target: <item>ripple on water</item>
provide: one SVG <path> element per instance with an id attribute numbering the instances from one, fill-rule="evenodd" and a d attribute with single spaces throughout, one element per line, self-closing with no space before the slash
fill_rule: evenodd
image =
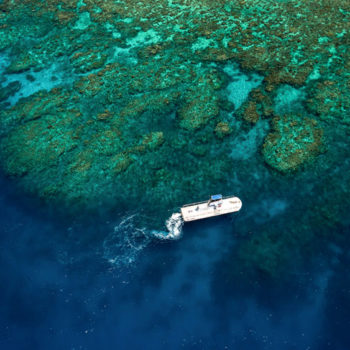
<path id="1" fill-rule="evenodd" d="M 103 243 L 103 257 L 113 265 L 117 267 L 121 267 L 130 265 L 134 263 L 141 252 L 153 242 L 154 244 L 158 240 L 175 240 L 181 238 L 183 222 L 182 217 L 180 213 L 174 213 L 166 222 L 167 232 L 148 229 L 145 227 L 138 227 L 137 222 L 139 214 L 133 214 L 122 218 L 119 224 L 115 226 L 113 231 L 109 234 L 107 236 Z"/>

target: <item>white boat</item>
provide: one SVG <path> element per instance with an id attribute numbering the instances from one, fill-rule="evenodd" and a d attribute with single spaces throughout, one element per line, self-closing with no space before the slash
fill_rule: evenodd
<path id="1" fill-rule="evenodd" d="M 219 194 L 217 195 L 212 195 L 208 201 L 199 202 L 186 205 L 181 208 L 181 212 L 183 219 L 185 222 L 197 220 L 220 215 L 236 212 L 240 210 L 242 206 L 242 202 L 239 198 L 234 196 L 224 197 Z"/>

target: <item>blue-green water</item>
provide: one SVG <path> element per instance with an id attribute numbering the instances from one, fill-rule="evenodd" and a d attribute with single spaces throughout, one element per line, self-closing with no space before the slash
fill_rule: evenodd
<path id="1" fill-rule="evenodd" d="M 139 0 L 134 1 L 64 0 L 60 2 L 34 0 L 12 1 L 0 1 L 0 271 L 0 347 L 6 349 L 324 349 L 346 350 L 350 345 L 348 332 L 350 304 L 349 256 L 350 164 L 349 158 L 350 58 L 350 6 L 346 0 L 274 1 Z M 239 196 L 244 204 L 240 213 L 188 224 L 169 230 L 183 204 L 204 200 L 214 193 Z"/>

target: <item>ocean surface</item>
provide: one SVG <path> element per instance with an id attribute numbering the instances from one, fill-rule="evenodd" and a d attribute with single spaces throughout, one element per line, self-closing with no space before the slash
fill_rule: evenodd
<path id="1" fill-rule="evenodd" d="M 348 0 L 276 0 L 192 0 L 124 0 L 0 1 L 0 350 L 87 349 L 166 350 L 348 350 L 350 346 L 350 43 L 350 4 Z M 237 213 L 184 224 L 178 211 L 182 205 L 204 200 L 217 193 L 239 196 L 244 206 Z"/>
<path id="2" fill-rule="evenodd" d="M 236 224 L 244 225 L 244 221 L 239 221 L 235 218 L 217 218 L 186 225 L 180 240 L 168 241 L 133 237 L 132 227 L 121 232 L 129 238 L 120 238 L 119 222 L 75 222 L 67 224 L 62 220 L 56 220 L 53 212 L 49 214 L 30 198 L 25 200 L 11 189 L 12 184 L 3 179 L 1 183 L 1 290 L 0 343 L 3 349 L 225 349 L 348 349 L 349 340 L 349 253 L 344 249 L 334 248 L 332 260 L 319 260 L 317 266 L 310 270 L 306 268 L 293 278 L 291 283 L 274 288 L 263 287 L 247 290 L 241 288 L 239 279 L 229 281 L 222 271 L 229 262 L 225 258 L 229 246 L 236 243 Z"/>

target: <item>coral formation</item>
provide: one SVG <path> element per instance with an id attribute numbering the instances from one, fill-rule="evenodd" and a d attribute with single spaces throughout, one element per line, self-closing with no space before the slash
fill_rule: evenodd
<path id="1" fill-rule="evenodd" d="M 266 138 L 263 145 L 262 151 L 265 161 L 272 167 L 284 173 L 296 170 L 303 164 L 310 160 L 321 152 L 323 131 L 317 125 L 317 120 L 305 117 L 290 115 L 285 115 L 281 117 L 277 116 L 272 119 L 272 130 Z"/>
<path id="2" fill-rule="evenodd" d="M 217 95 L 215 93 L 215 89 L 220 89 L 220 82 L 217 81 L 219 78 L 212 73 L 199 78 L 197 82 L 186 92 L 185 97 L 184 106 L 179 110 L 180 126 L 188 130 L 195 130 L 205 125 L 210 121 L 214 121 L 219 114 L 219 103 Z"/>
<path id="3" fill-rule="evenodd" d="M 232 133 L 232 130 L 230 126 L 227 122 L 219 122 L 216 126 L 215 128 L 215 132 L 216 134 L 220 139 L 226 136 L 227 136 Z"/>
<path id="4" fill-rule="evenodd" d="M 241 106 L 239 111 L 237 114 L 241 116 L 242 119 L 253 124 L 257 123 L 260 117 L 260 116 L 257 110 L 257 106 L 255 101 L 247 101 Z"/>
<path id="5" fill-rule="evenodd" d="M 321 154 L 325 143 L 342 138 L 333 136 L 335 128 L 341 126 L 340 135 L 349 131 L 349 58 L 350 6 L 348 0 L 273 1 L 269 0 L 221 1 L 193 0 L 161 1 L 62 0 L 58 6 L 57 1 L 24 0 L 20 1 L 3 0 L 0 4 L 0 71 L 2 75 L 0 94 L 0 162 L 5 172 L 16 179 L 27 192 L 34 193 L 47 201 L 59 201 L 71 208 L 95 208 L 101 205 L 128 209 L 142 204 L 151 217 L 155 212 L 162 224 L 172 208 L 219 191 L 230 193 L 237 184 L 232 181 L 237 176 L 263 178 L 264 161 L 275 170 L 269 175 L 276 180 L 282 174 L 303 170 L 307 175 L 307 165 Z M 285 251 L 285 237 L 263 232 L 260 239 L 248 240 L 241 256 L 254 255 L 252 266 L 260 265 L 271 274 L 289 256 Z M 259 72 L 262 82 L 251 91 L 243 104 L 234 106 L 229 100 L 227 86 L 233 78 L 225 71 L 225 64 L 239 63 L 242 72 Z M 22 90 L 25 76 L 29 82 L 37 72 L 44 71 L 55 64 L 70 77 L 48 91 L 36 91 L 10 106 L 9 97 Z M 286 85 L 303 90 L 307 98 L 296 113 L 276 115 L 275 100 L 280 88 Z M 331 150 L 325 161 L 313 163 L 320 173 L 325 172 L 332 159 Z M 262 145 L 256 131 L 265 123 L 271 128 Z M 240 141 L 246 156 L 232 156 L 232 150 Z M 57 80 L 57 76 L 45 76 L 47 80 Z M 331 217 L 338 217 L 333 213 L 325 213 Z M 246 195 L 254 198 L 254 192 Z"/>
<path id="6" fill-rule="evenodd" d="M 308 91 L 307 108 L 313 113 L 320 116 L 324 120 L 335 125 L 340 124 L 349 127 L 350 125 L 350 117 L 348 112 L 350 108 L 350 96 L 349 92 L 350 84 L 350 78 L 348 77 L 343 79 L 318 79 L 311 83 Z"/>

